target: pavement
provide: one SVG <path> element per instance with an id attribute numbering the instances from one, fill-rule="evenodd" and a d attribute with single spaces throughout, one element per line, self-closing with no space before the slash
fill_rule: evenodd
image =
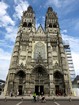
<path id="1" fill-rule="evenodd" d="M 79 100 L 74 100 L 76 101 L 71 100 L 73 101 L 65 100 L 58 100 L 52 101 L 46 100 L 46 102 L 37 101 L 35 102 L 32 100 L 5 100 L 7 101 L 3 100 L 0 100 L 0 105 L 79 105 Z"/>
<path id="2" fill-rule="evenodd" d="M 31 95 L 27 96 L 19 96 L 15 97 L 5 96 L 7 97 L 3 96 L 0 96 L 0 105 L 79 105 L 79 97 L 75 97 L 69 96 L 65 97 L 61 96 L 63 97 L 57 96 L 45 96 L 46 100 L 46 102 L 41 102 L 41 100 L 39 100 L 35 102 L 33 100 L 33 96 Z"/>

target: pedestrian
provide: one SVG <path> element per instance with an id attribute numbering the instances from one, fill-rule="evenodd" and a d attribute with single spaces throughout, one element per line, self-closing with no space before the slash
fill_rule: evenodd
<path id="1" fill-rule="evenodd" d="M 13 95 L 12 90 L 10 93 L 11 98 Z"/>
<path id="2" fill-rule="evenodd" d="M 42 102 L 46 102 L 45 96 L 43 94 L 41 100 Z"/>
<path id="3" fill-rule="evenodd" d="M 33 94 L 34 102 L 36 102 L 36 93 L 34 92 Z"/>
<path id="4" fill-rule="evenodd" d="M 19 96 L 19 92 L 17 88 L 17 96 Z"/>

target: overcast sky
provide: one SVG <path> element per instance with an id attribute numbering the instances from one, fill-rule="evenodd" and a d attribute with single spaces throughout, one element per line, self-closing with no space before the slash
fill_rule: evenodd
<path id="1" fill-rule="evenodd" d="M 38 27 L 41 23 L 44 28 L 45 15 L 48 7 L 51 6 L 56 13 L 57 13 L 59 21 L 61 32 L 62 36 L 64 40 L 68 40 L 71 48 L 71 50 L 74 66 L 75 72 L 77 76 L 79 73 L 79 0 L 0 0 L 0 79 L 4 79 L 5 81 L 8 71 L 8 70 L 10 63 L 11 56 L 15 40 L 17 33 L 18 27 L 21 19 L 22 13 L 25 10 L 27 10 L 27 8 L 30 4 L 32 6 L 35 12 L 36 20 L 36 27 Z"/>

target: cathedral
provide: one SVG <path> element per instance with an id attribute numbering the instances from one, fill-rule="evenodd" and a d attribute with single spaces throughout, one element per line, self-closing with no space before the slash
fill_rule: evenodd
<path id="1" fill-rule="evenodd" d="M 18 95 L 24 95 L 33 94 L 34 92 L 38 95 L 41 95 L 42 93 L 46 95 L 50 95 L 54 96 L 59 95 L 70 95 L 70 94 L 72 90 L 72 85 L 71 83 L 69 71 L 67 59 L 64 48 L 62 37 L 60 33 L 60 29 L 57 15 L 52 8 L 53 7 L 48 7 L 45 17 L 45 28 L 42 27 L 42 25 L 38 25 L 40 26 L 36 29 L 35 18 L 35 13 L 32 7 L 30 6 L 29 6 L 26 11 L 23 12 L 23 15 L 19 26 L 15 43 L 11 59 L 8 74 L 6 80 L 4 91 L 5 96 L 6 95 L 10 95 L 10 92 L 14 93 L 12 94 L 16 96 L 18 91 Z"/>

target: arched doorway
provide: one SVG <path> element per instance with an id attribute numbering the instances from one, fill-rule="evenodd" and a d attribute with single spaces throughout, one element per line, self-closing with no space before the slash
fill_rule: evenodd
<path id="1" fill-rule="evenodd" d="M 54 74 L 54 78 L 55 88 L 55 94 L 57 95 L 61 95 L 59 96 L 64 95 L 65 91 L 64 82 L 64 77 L 62 73 L 58 71 L 57 70 Z"/>
<path id="2" fill-rule="evenodd" d="M 46 94 L 50 93 L 49 92 L 49 76 L 45 68 L 41 66 L 38 66 L 35 68 L 34 69 L 32 72 L 32 76 L 35 82 L 34 83 L 35 86 L 34 91 L 35 91 L 37 95 Z"/>
<path id="3" fill-rule="evenodd" d="M 24 83 L 26 75 L 24 71 L 21 70 L 17 72 L 16 75 L 17 87 L 17 95 L 23 95 L 24 91 L 23 92 Z"/>

